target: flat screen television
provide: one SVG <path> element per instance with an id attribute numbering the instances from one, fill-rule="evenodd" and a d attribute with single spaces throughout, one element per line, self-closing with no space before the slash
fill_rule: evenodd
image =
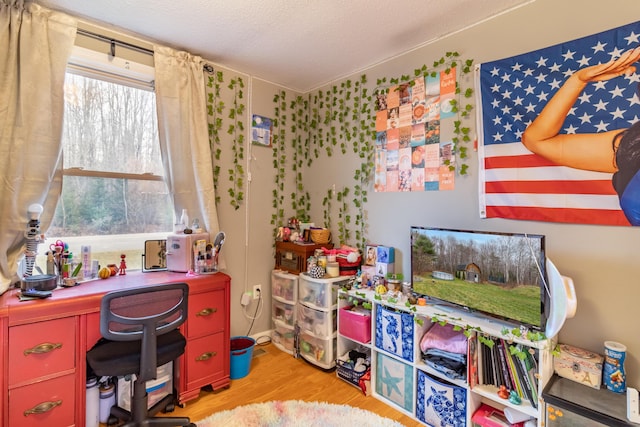
<path id="1" fill-rule="evenodd" d="M 430 299 L 451 304 L 544 331 L 549 303 L 549 295 L 545 270 L 545 237 L 540 235 L 478 231 L 471 231 L 411 226 L 411 271 L 413 291 Z"/>

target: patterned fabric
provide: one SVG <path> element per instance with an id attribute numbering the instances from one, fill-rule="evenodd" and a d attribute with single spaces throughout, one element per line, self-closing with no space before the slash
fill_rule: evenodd
<path id="1" fill-rule="evenodd" d="M 439 382 L 422 371 L 418 371 L 418 377 L 416 415 L 420 420 L 433 427 L 466 427 L 466 413 L 467 409 L 466 398 L 466 389 L 448 384 Z"/>
<path id="2" fill-rule="evenodd" d="M 413 331 L 414 326 L 412 314 L 400 312 L 382 306 L 378 306 L 376 313 L 376 347 L 402 358 L 413 363 Z"/>
<path id="3" fill-rule="evenodd" d="M 317 279 L 323 278 L 325 273 L 325 269 L 323 267 L 319 266 L 315 266 L 310 269 L 308 273 L 310 277 Z"/>

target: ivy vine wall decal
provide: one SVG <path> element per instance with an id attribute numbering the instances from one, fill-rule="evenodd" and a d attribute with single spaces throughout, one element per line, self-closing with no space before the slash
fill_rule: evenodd
<path id="1" fill-rule="evenodd" d="M 292 212 L 299 220 L 307 221 L 311 203 L 309 195 L 304 189 L 302 170 L 303 165 L 310 166 L 314 160 L 324 156 L 330 157 L 347 154 L 351 150 L 360 157 L 361 161 L 353 171 L 353 184 L 340 189 L 328 188 L 322 201 L 324 226 L 331 229 L 335 223 L 338 229 L 337 242 L 364 248 L 367 242 L 366 215 L 366 204 L 374 173 L 375 136 L 374 105 L 373 98 L 366 86 L 367 79 L 365 74 L 356 80 L 346 79 L 329 87 L 298 97 L 288 105 L 285 92 L 281 91 L 274 97 L 275 111 L 274 130 L 278 144 L 274 144 L 273 160 L 277 173 L 273 197 L 274 212 L 272 218 L 275 237 L 277 227 L 285 225 L 285 212 Z M 378 79 L 374 93 L 381 90 L 388 90 L 389 86 L 413 82 L 417 77 L 435 76 L 442 71 L 446 73 L 454 70 L 461 75 L 456 80 L 455 97 L 451 103 L 455 116 L 452 142 L 460 160 L 455 167 L 455 172 L 460 175 L 467 174 L 468 145 L 471 141 L 470 127 L 473 91 L 471 87 L 463 88 L 461 83 L 470 81 L 469 75 L 472 71 L 473 60 L 460 60 L 458 52 L 448 52 L 430 67 L 425 65 L 414 70 L 414 76 L 404 75 L 400 77 Z M 291 209 L 285 206 L 284 183 L 287 174 L 285 148 L 287 140 L 291 143 L 295 189 L 290 199 Z"/>
<path id="2" fill-rule="evenodd" d="M 327 187 L 322 203 L 324 226 L 332 230 L 335 225 L 338 232 L 334 237 L 335 241 L 364 249 L 367 239 L 366 205 L 369 191 L 372 187 L 375 166 L 374 162 L 376 133 L 374 98 L 371 94 L 398 84 L 410 83 L 419 77 L 434 76 L 443 71 L 455 70 L 460 76 L 456 80 L 455 98 L 451 103 L 455 116 L 452 140 L 459 159 L 455 172 L 461 176 L 467 173 L 468 144 L 472 141 L 469 123 L 471 119 L 473 88 L 461 86 L 473 80 L 467 77 L 472 71 L 473 60 L 461 60 L 457 52 L 448 52 L 430 67 L 424 65 L 414 70 L 413 76 L 385 77 L 378 79 L 372 91 L 367 86 L 367 78 L 364 74 L 355 80 L 347 79 L 319 90 L 289 99 L 286 91 L 280 90 L 273 97 L 274 111 L 272 153 L 275 181 L 272 193 L 272 221 L 274 238 L 278 227 L 286 225 L 288 217 L 294 216 L 303 222 L 308 222 L 312 204 L 311 196 L 304 188 L 304 169 L 320 158 L 355 154 L 362 160 L 354 167 L 352 183 L 341 188 Z M 229 187 L 227 191 L 230 205 L 237 210 L 244 201 L 245 170 L 243 165 L 245 146 L 245 111 L 244 82 L 241 77 L 231 78 L 226 86 L 224 72 L 218 71 L 206 75 L 210 143 L 214 164 L 214 184 L 217 191 L 220 187 L 220 161 L 223 150 L 220 135 L 225 130 L 231 137 L 232 167 L 228 169 Z M 285 195 L 287 177 L 294 182 L 293 192 Z M 220 202 L 220 192 L 216 191 L 216 203 Z M 230 100 L 228 107 L 222 98 Z"/>

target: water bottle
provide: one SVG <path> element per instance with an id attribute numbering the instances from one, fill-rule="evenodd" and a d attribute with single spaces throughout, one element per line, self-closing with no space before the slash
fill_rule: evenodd
<path id="1" fill-rule="evenodd" d="M 189 226 L 189 217 L 187 209 L 182 209 L 181 218 L 180 217 L 180 222 L 182 225 L 182 230 L 187 229 Z"/>
<path id="2" fill-rule="evenodd" d="M 98 381 L 96 377 L 89 377 L 86 382 L 86 427 L 99 427 L 99 390 Z"/>
<path id="3" fill-rule="evenodd" d="M 99 419 L 100 423 L 106 424 L 109 420 L 111 407 L 115 405 L 115 388 L 114 384 L 108 383 L 109 382 L 100 384 L 99 393 L 100 400 L 99 405 Z"/>

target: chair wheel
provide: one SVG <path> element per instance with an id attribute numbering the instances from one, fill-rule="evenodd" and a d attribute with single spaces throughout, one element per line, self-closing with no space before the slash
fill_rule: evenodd
<path id="1" fill-rule="evenodd" d="M 194 423 L 190 423 L 189 427 L 196 427 L 198 426 Z"/>
<path id="2" fill-rule="evenodd" d="M 165 413 L 169 413 L 174 412 L 175 409 L 175 405 L 172 403 L 170 403 L 166 405 L 163 411 Z"/>
<path id="3" fill-rule="evenodd" d="M 109 417 L 107 421 L 107 425 L 110 426 L 118 425 L 119 421 L 118 417 L 110 416 Z"/>

